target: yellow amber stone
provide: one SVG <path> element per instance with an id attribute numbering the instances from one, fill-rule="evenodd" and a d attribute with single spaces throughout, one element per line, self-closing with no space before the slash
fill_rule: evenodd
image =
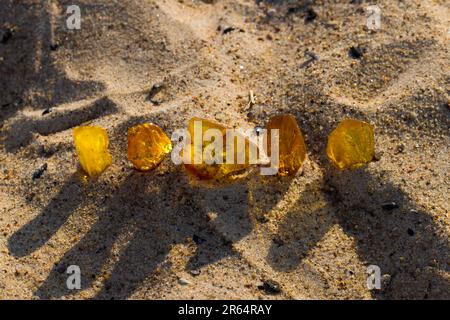
<path id="1" fill-rule="evenodd" d="M 358 168 L 372 161 L 374 154 L 374 130 L 372 125 L 362 121 L 351 119 L 345 119 L 330 133 L 326 150 L 328 157 L 334 166 L 340 170 L 351 169 Z"/>
<path id="2" fill-rule="evenodd" d="M 271 143 L 271 129 L 279 129 L 279 163 L 278 174 L 281 176 L 290 176 L 295 175 L 302 166 L 306 158 L 306 147 L 302 133 L 299 128 L 295 117 L 291 115 L 279 115 L 271 117 L 266 127 L 267 129 L 267 147 L 269 158 L 272 152 Z"/>
<path id="3" fill-rule="evenodd" d="M 195 117 L 188 122 L 188 132 L 190 136 L 190 157 L 188 157 L 188 163 L 184 164 L 186 170 L 198 178 L 206 180 L 223 178 L 232 174 L 243 170 L 249 166 L 248 155 L 248 139 L 245 139 L 245 147 L 243 150 L 239 150 L 236 146 L 237 142 L 234 142 L 234 163 L 226 163 L 227 150 L 226 146 L 227 142 L 226 136 L 227 128 L 222 125 L 212 121 Z M 208 164 L 205 160 L 205 150 L 210 147 L 214 140 L 209 138 L 204 134 L 211 129 L 216 129 L 220 134 L 220 138 L 222 141 L 222 148 L 216 158 L 220 158 L 222 163 L 214 163 Z M 244 153 L 245 160 L 244 163 L 238 163 L 239 154 Z M 195 133 L 195 123 L 201 123 L 201 131 Z M 201 158 L 199 163 L 195 163 L 195 158 L 201 156 Z M 199 141 L 195 142 L 197 138 Z"/>
<path id="4" fill-rule="evenodd" d="M 108 146 L 109 142 L 107 133 L 103 128 L 94 126 L 83 126 L 74 128 L 73 131 L 74 142 L 81 167 L 90 178 L 99 176 L 112 162 L 112 158 L 108 150 Z"/>
<path id="5" fill-rule="evenodd" d="M 172 144 L 169 138 L 159 126 L 152 124 L 146 123 L 129 128 L 128 133 L 128 158 L 133 164 L 136 169 L 143 171 L 148 171 L 153 169 L 164 159 L 165 155 L 172 150 Z"/>

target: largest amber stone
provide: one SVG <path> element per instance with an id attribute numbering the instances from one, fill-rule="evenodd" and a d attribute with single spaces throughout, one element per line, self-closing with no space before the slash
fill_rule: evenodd
<path id="1" fill-rule="evenodd" d="M 143 171 L 148 171 L 153 169 L 164 159 L 165 155 L 172 150 L 172 144 L 169 138 L 159 126 L 152 124 L 146 123 L 129 128 L 128 133 L 128 157 L 136 169 Z"/>
<path id="2" fill-rule="evenodd" d="M 295 175 L 302 166 L 306 158 L 306 147 L 302 133 L 299 128 L 296 119 L 291 115 L 279 115 L 271 117 L 267 125 L 267 148 L 269 157 L 272 157 L 272 145 L 271 141 L 272 137 L 272 129 L 278 129 L 279 138 L 279 142 L 278 146 L 279 150 L 279 161 L 278 174 L 281 176 L 290 176 Z"/>
<path id="3" fill-rule="evenodd" d="M 351 169 L 358 168 L 372 161 L 374 154 L 374 130 L 372 125 L 362 121 L 351 119 L 345 119 L 330 133 L 326 150 L 328 157 L 334 166 L 340 170 Z"/>
<path id="4" fill-rule="evenodd" d="M 248 140 L 244 137 L 244 148 L 237 148 L 237 141 L 228 141 L 229 145 L 234 147 L 228 151 L 233 153 L 234 163 L 227 162 L 227 137 L 226 136 L 227 128 L 219 123 L 205 119 L 194 117 L 188 122 L 188 132 L 190 136 L 190 154 L 188 157 L 184 156 L 185 160 L 185 169 L 189 172 L 200 179 L 220 179 L 243 170 L 249 166 L 248 153 Z M 221 141 L 222 148 L 218 151 L 218 155 L 214 154 L 216 159 L 220 159 L 220 163 L 207 163 L 208 149 L 215 140 L 209 138 L 207 132 L 211 129 L 215 129 Z M 201 126 L 201 130 L 195 131 L 195 125 Z M 238 161 L 242 153 L 245 161 Z"/>
<path id="5" fill-rule="evenodd" d="M 74 128 L 73 132 L 74 142 L 81 167 L 90 178 L 99 176 L 112 162 L 112 158 L 108 150 L 108 146 L 109 142 L 107 133 L 103 128 L 95 126 L 83 126 Z"/>

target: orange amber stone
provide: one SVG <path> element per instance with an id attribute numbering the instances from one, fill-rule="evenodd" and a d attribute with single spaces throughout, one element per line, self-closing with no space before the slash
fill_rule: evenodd
<path id="1" fill-rule="evenodd" d="M 249 166 L 248 155 L 248 140 L 244 138 L 244 148 L 240 149 L 236 147 L 236 142 L 233 143 L 233 149 L 234 163 L 227 163 L 227 140 L 226 136 L 227 128 L 222 125 L 212 121 L 195 117 L 188 122 L 188 132 L 190 136 L 190 156 L 186 157 L 187 160 L 184 165 L 187 171 L 199 178 L 204 180 L 211 179 L 216 179 L 223 178 L 232 174 L 243 170 Z M 216 146 L 220 146 L 219 151 L 215 148 L 211 148 L 215 142 L 215 138 L 211 138 L 211 129 L 215 129 L 217 136 L 220 141 Z M 208 159 L 214 158 L 221 161 L 213 163 L 211 160 L 208 164 Z M 237 161 L 241 158 L 243 153 L 244 161 Z M 198 131 L 194 128 L 197 124 Z M 208 150 L 212 150 L 211 154 Z M 218 154 L 214 153 L 218 151 Z"/>
<path id="2" fill-rule="evenodd" d="M 103 128 L 94 126 L 83 126 L 81 127 L 77 127 L 73 129 L 73 136 L 77 154 L 82 168 L 89 177 L 98 177 L 112 162 L 112 158 L 108 150 L 109 139 L 106 132 Z"/>
<path id="3" fill-rule="evenodd" d="M 333 130 L 329 136 L 326 150 L 328 157 L 334 166 L 340 170 L 351 169 L 358 168 L 372 161 L 374 154 L 374 130 L 372 125 L 362 121 L 351 119 L 344 120 Z"/>
<path id="4" fill-rule="evenodd" d="M 306 147 L 302 133 L 299 128 L 295 117 L 291 115 L 279 115 L 271 117 L 266 127 L 267 129 L 267 147 L 269 158 L 272 152 L 271 141 L 271 129 L 279 129 L 279 163 L 278 174 L 281 176 L 290 176 L 295 175 L 302 166 L 306 158 Z"/>
<path id="5" fill-rule="evenodd" d="M 152 124 L 146 123 L 129 128 L 128 133 L 128 158 L 133 164 L 136 169 L 143 171 L 148 171 L 153 169 L 164 159 L 165 155 L 172 150 L 172 144 L 169 138 L 159 126 Z"/>

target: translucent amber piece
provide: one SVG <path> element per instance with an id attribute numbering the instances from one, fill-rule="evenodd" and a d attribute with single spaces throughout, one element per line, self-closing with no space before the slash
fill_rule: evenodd
<path id="1" fill-rule="evenodd" d="M 188 122 L 188 130 L 191 140 L 191 151 L 189 163 L 185 163 L 186 170 L 201 179 L 216 179 L 225 177 L 231 174 L 243 170 L 249 166 L 248 155 L 248 140 L 245 138 L 245 147 L 241 149 L 237 148 L 235 141 L 233 150 L 235 163 L 227 163 L 227 150 L 226 146 L 227 142 L 226 136 L 227 128 L 222 125 L 212 121 L 194 117 Z M 216 156 L 221 159 L 222 163 L 214 163 L 208 164 L 203 156 L 208 147 L 213 143 L 205 134 L 210 129 L 215 129 L 219 131 L 222 144 L 221 154 Z M 194 127 L 195 123 L 201 123 L 201 133 L 197 131 L 197 136 Z M 239 153 L 244 153 L 245 161 L 242 163 L 238 163 Z M 202 155 L 200 163 L 195 163 L 195 157 L 198 156 Z M 201 142 L 196 143 L 195 139 L 200 139 Z M 201 137 L 197 137 L 199 133 Z"/>
<path id="2" fill-rule="evenodd" d="M 143 171 L 148 171 L 153 169 L 164 159 L 165 155 L 172 150 L 172 145 L 171 141 L 161 128 L 157 125 L 145 123 L 128 129 L 128 158 L 133 164 L 136 169 Z"/>
<path id="3" fill-rule="evenodd" d="M 326 150 L 328 157 L 334 166 L 340 170 L 359 168 L 373 160 L 374 154 L 374 130 L 372 125 L 362 121 L 350 119 L 345 119 L 330 133 Z"/>
<path id="4" fill-rule="evenodd" d="M 83 126 L 74 128 L 73 133 L 76 150 L 81 167 L 89 177 L 97 177 L 112 163 L 112 159 L 108 149 L 109 142 L 107 133 L 103 128 L 94 126 Z"/>
<path id="5" fill-rule="evenodd" d="M 267 130 L 268 142 L 267 147 L 269 158 L 271 155 L 272 150 L 271 145 L 271 129 L 279 129 L 279 163 L 278 174 L 282 176 L 295 175 L 302 166 L 306 158 L 306 147 L 303 136 L 298 126 L 295 118 L 291 115 L 278 115 L 271 117 L 267 125 Z"/>

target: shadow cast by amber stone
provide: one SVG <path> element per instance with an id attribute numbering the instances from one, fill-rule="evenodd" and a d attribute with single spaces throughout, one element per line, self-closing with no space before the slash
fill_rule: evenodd
<path id="1" fill-rule="evenodd" d="M 379 266 L 382 273 L 390 275 L 390 281 L 381 290 L 372 292 L 373 298 L 390 299 L 422 299 L 429 298 L 444 299 L 450 296 L 450 282 L 442 275 L 449 272 L 450 247 L 448 238 L 440 236 L 439 228 L 430 215 L 422 210 L 399 188 L 388 181 L 377 176 L 366 168 L 350 171 L 338 172 L 328 165 L 323 182 L 316 182 L 299 200 L 295 210 L 287 214 L 278 231 L 278 241 L 272 245 L 267 258 L 269 264 L 277 270 L 287 272 L 297 267 L 308 253 L 313 248 L 334 223 L 339 223 L 345 233 L 356 240 L 358 257 L 366 264 Z M 317 190 L 322 190 L 327 203 L 312 212 L 302 212 L 301 208 L 314 199 Z M 392 210 L 383 209 L 382 204 L 393 200 L 399 207 Z"/>
<path id="2" fill-rule="evenodd" d="M 277 271 L 288 272 L 296 268 L 309 252 L 323 237 L 333 225 L 337 222 L 331 205 L 326 197 L 323 193 L 323 181 L 316 180 L 311 183 L 309 183 L 294 206 L 285 216 L 278 229 L 277 234 L 272 243 L 267 258 L 268 263 Z"/>
<path id="3" fill-rule="evenodd" d="M 357 240 L 357 250 L 361 260 L 369 264 L 378 265 L 383 273 L 391 275 L 391 280 L 388 286 L 381 292 L 373 292 L 373 296 L 377 298 L 396 299 L 422 299 L 429 298 L 444 299 L 450 297 L 450 281 L 443 278 L 439 272 L 450 272 L 450 243 L 448 237 L 444 237 L 430 214 L 424 211 L 406 194 L 399 187 L 367 170 L 358 170 L 354 172 L 347 172 L 337 175 L 335 171 L 330 171 L 327 176 L 327 180 L 334 186 L 339 194 L 341 208 L 337 214 L 339 222 L 346 233 Z M 393 200 L 399 207 L 390 211 L 383 209 L 382 204 Z"/>
<path id="4" fill-rule="evenodd" d="M 26 224 L 13 234 L 8 240 L 8 248 L 10 253 L 16 257 L 23 257 L 32 253 L 44 245 L 59 229 L 76 209 L 83 205 L 83 187 L 78 174 L 74 173 L 64 184 L 59 192 L 41 212 L 32 220 Z"/>

